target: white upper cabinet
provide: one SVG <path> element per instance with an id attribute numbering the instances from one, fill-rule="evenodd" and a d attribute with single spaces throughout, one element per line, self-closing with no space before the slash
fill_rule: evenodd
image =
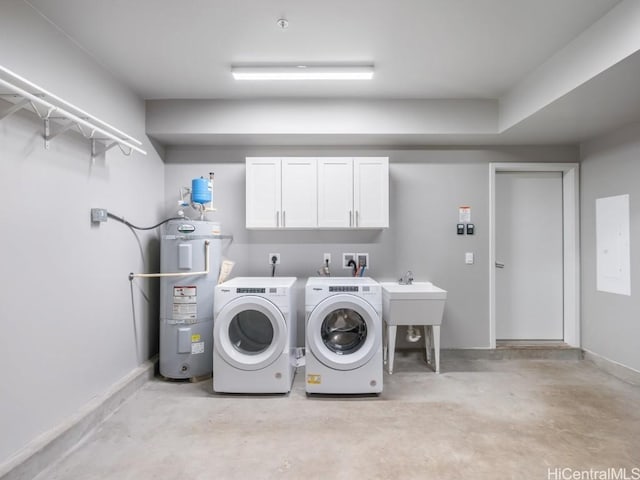
<path id="1" fill-rule="evenodd" d="M 353 170 L 354 174 L 354 191 L 353 202 L 355 226 L 361 228 L 387 228 L 389 224 L 389 187 L 388 158 L 372 157 L 354 158 Z"/>
<path id="2" fill-rule="evenodd" d="M 266 157 L 247 157 L 246 162 L 246 228 L 290 228 L 294 229 L 309 228 L 387 228 L 389 223 L 389 186 L 387 157 L 329 157 L 321 158 L 299 157 L 280 158 Z"/>
<path id="3" fill-rule="evenodd" d="M 313 228 L 317 226 L 317 176 L 315 159 L 305 157 L 300 158 L 247 157 L 246 162 L 246 228 Z"/>
<path id="4" fill-rule="evenodd" d="M 263 157 L 246 158 L 246 228 L 276 228 L 280 226 L 281 196 L 281 169 L 280 158 Z"/>
<path id="5" fill-rule="evenodd" d="M 389 198 L 388 157 L 349 157 L 347 158 L 322 158 L 318 160 L 318 227 L 323 228 L 387 228 L 389 221 Z"/>
<path id="6" fill-rule="evenodd" d="M 317 166 L 314 158 L 302 157 L 304 158 L 282 158 L 281 163 L 282 219 L 281 226 L 287 228 L 314 228 L 317 224 Z"/>
<path id="7" fill-rule="evenodd" d="M 348 228 L 353 226 L 353 162 L 351 157 L 346 158 L 318 158 L 318 226 L 325 228 Z"/>

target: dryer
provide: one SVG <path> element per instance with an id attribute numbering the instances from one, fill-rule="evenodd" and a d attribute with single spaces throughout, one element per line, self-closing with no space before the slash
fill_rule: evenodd
<path id="1" fill-rule="evenodd" d="M 381 393 L 383 388 L 382 313 L 382 298 L 381 287 L 375 280 L 365 277 L 314 277 L 307 280 L 305 292 L 306 334 L 306 373 L 305 384 L 307 393 L 334 394 L 362 394 Z"/>
<path id="2" fill-rule="evenodd" d="M 296 326 L 295 277 L 239 277 L 216 286 L 214 297 L 213 358 L 213 388 L 215 392 L 236 393 L 286 393 L 290 391 L 295 374 L 296 362 Z"/>

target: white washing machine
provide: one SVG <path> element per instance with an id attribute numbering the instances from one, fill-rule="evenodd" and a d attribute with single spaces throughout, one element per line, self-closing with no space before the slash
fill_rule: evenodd
<path id="1" fill-rule="evenodd" d="M 383 388 L 382 315 L 382 295 L 380 286 L 374 279 L 363 277 L 314 277 L 308 279 L 305 290 L 306 332 L 306 373 L 305 384 L 307 393 L 334 394 L 362 394 L 381 393 Z"/>
<path id="2" fill-rule="evenodd" d="M 216 286 L 214 298 L 214 310 L 213 387 L 215 392 L 238 393 L 285 393 L 290 392 L 295 373 L 296 326 L 295 277 L 239 277 Z"/>

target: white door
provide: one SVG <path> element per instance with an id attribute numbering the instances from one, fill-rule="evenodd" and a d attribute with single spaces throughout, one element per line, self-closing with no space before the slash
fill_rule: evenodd
<path id="1" fill-rule="evenodd" d="M 336 294 L 320 302 L 312 311 L 308 318 L 306 326 L 307 346 L 315 357 L 326 366 L 336 370 L 354 370 L 366 364 L 379 349 L 382 335 L 379 326 L 375 321 L 377 314 L 371 305 L 362 298 L 348 294 Z"/>
<path id="2" fill-rule="evenodd" d="M 219 355 L 229 364 L 241 370 L 260 370 L 270 365 L 282 355 L 286 346 L 287 337 L 285 320 L 281 311 L 272 303 L 265 298 L 254 296 L 244 296 L 232 300 L 219 311 L 214 322 L 214 347 Z"/>
<path id="3" fill-rule="evenodd" d="M 563 340 L 563 245 L 562 172 L 497 172 L 495 189 L 496 287 L 496 340 Z"/>
<path id="4" fill-rule="evenodd" d="M 281 204 L 281 163 L 279 158 L 266 158 L 252 157 L 246 159 L 246 228 L 273 228 L 281 226 L 280 210 Z"/>
<path id="5" fill-rule="evenodd" d="M 318 158 L 318 226 L 326 228 L 346 228 L 354 226 L 353 197 L 353 162 L 351 157 L 336 157 L 332 158 Z"/>
<path id="6" fill-rule="evenodd" d="M 363 157 L 354 159 L 354 226 L 365 228 L 387 228 L 389 223 L 389 189 L 388 158 L 380 157 Z"/>
<path id="7" fill-rule="evenodd" d="M 282 158 L 282 217 L 281 226 L 288 228 L 309 228 L 317 226 L 317 167 L 316 158 Z"/>

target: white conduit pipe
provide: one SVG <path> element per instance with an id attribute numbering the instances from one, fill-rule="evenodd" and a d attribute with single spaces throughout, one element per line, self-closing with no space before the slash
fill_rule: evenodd
<path id="1" fill-rule="evenodd" d="M 205 247 L 205 270 L 198 272 L 183 272 L 161 273 L 143 274 L 145 273 L 129 273 L 129 280 L 131 281 L 135 278 L 148 278 L 171 277 L 180 277 L 202 275 L 208 275 L 210 268 L 209 254 L 210 248 L 210 241 L 206 239 L 204 243 Z"/>
<path id="2" fill-rule="evenodd" d="M 47 119 L 52 113 L 57 112 L 63 116 L 77 124 L 85 126 L 91 130 L 91 138 L 97 132 L 116 142 L 140 153 L 146 155 L 146 151 L 128 141 L 125 140 L 71 113 L 60 107 L 55 106 L 49 102 L 22 89 L 0 78 L 0 85 L 3 85 L 22 97 L 39 104 L 50 110 L 47 115 Z"/>

